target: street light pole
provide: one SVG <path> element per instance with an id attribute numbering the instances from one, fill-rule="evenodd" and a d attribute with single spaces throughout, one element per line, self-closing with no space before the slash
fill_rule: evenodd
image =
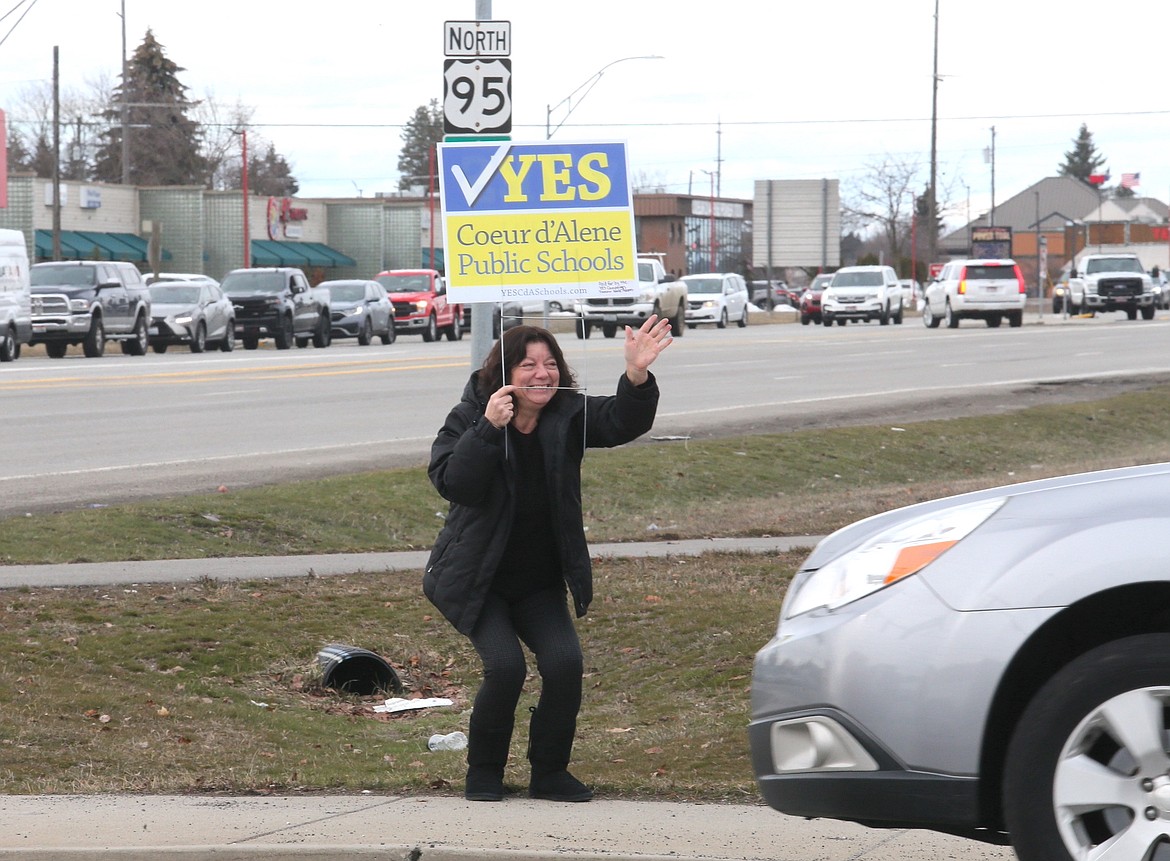
<path id="1" fill-rule="evenodd" d="M 546 105 L 546 140 L 550 138 L 564 123 L 584 98 L 601 79 L 607 69 L 617 64 L 631 60 L 646 59 L 664 59 L 657 55 L 643 55 L 626 57 L 615 60 L 605 65 L 563 99 L 554 105 Z M 567 104 L 567 109 L 564 116 L 554 127 L 551 118 L 554 111 Z"/>
<path id="2" fill-rule="evenodd" d="M 242 190 L 243 246 L 243 268 L 250 268 L 251 264 L 250 251 L 249 212 L 249 199 L 247 138 L 246 127 L 231 132 L 241 136 L 242 146 L 241 156 L 242 160 L 241 183 Z"/>

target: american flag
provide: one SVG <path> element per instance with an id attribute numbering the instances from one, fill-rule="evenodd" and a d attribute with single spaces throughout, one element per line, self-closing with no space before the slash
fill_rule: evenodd
<path id="1" fill-rule="evenodd" d="M 1120 182 L 1121 187 L 1126 188 L 1133 188 L 1140 185 L 1140 173 L 1123 173 Z"/>

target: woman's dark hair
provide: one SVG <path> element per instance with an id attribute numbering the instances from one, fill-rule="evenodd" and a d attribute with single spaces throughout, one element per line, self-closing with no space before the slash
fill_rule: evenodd
<path id="1" fill-rule="evenodd" d="M 536 342 L 544 343 L 557 364 L 559 372 L 559 388 L 576 388 L 576 381 L 556 338 L 546 329 L 534 326 L 521 325 L 506 330 L 500 340 L 489 351 L 481 368 L 477 373 L 477 390 L 481 397 L 486 398 L 511 380 L 511 371 L 526 358 L 528 344 Z"/>

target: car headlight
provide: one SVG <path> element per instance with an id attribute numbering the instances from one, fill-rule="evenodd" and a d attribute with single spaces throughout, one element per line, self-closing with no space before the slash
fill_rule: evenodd
<path id="1" fill-rule="evenodd" d="M 192 322 L 193 318 L 192 314 L 183 314 L 175 317 L 175 322 L 180 325 L 186 325 Z"/>
<path id="2" fill-rule="evenodd" d="M 876 535 L 794 583 L 784 610 L 784 618 L 791 618 L 818 608 L 833 609 L 843 606 L 920 571 L 984 522 L 1006 502 L 1006 496 L 993 499 L 960 505 L 939 511 L 933 511 L 900 523 Z"/>
<path id="3" fill-rule="evenodd" d="M 712 308 L 716 307 L 718 303 L 714 300 L 705 300 L 702 304 L 702 308 Z"/>
<path id="4" fill-rule="evenodd" d="M 70 311 L 77 312 L 84 312 L 90 310 L 92 304 L 92 300 L 86 299 L 69 299 L 69 305 Z"/>
<path id="5" fill-rule="evenodd" d="M 426 300 L 419 300 L 412 303 L 417 313 L 425 312 L 427 308 L 427 304 Z"/>

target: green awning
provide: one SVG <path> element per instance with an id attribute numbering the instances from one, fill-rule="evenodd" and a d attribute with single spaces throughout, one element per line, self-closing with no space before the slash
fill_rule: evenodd
<path id="1" fill-rule="evenodd" d="M 61 230 L 60 236 L 61 259 L 80 260 L 117 260 L 137 262 L 147 262 L 148 241 L 131 233 L 119 233 Z M 35 249 L 37 258 L 51 259 L 53 255 L 53 236 L 51 230 L 39 229 L 35 231 Z M 162 259 L 167 260 L 173 259 L 171 253 L 163 248 Z"/>
<path id="2" fill-rule="evenodd" d="M 251 263 L 255 266 L 335 267 L 356 265 L 356 260 L 321 243 L 310 242 L 261 240 L 251 240 Z"/>

